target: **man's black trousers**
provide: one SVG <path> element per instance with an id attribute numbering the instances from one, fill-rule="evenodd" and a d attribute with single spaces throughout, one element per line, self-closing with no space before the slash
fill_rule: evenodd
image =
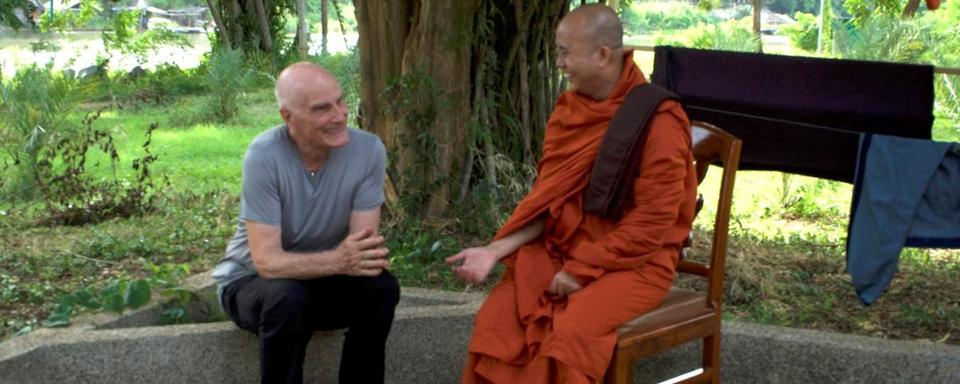
<path id="1" fill-rule="evenodd" d="M 382 383 L 384 379 L 384 349 L 394 316 L 394 310 L 399 300 L 399 286 L 395 277 L 386 271 L 376 277 L 331 276 L 312 280 L 264 279 L 257 276 L 246 277 L 228 284 L 223 294 L 223 303 L 228 315 L 239 327 L 257 334 L 259 341 L 259 354 L 262 383 L 301 383 L 306 347 L 314 331 L 347 328 L 341 359 L 339 374 L 339 383 Z"/>

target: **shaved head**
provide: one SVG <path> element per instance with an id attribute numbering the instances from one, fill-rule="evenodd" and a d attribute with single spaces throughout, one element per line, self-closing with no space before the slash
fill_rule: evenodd
<path id="1" fill-rule="evenodd" d="M 278 77 L 276 83 L 275 94 L 278 105 L 281 109 L 289 109 L 295 107 L 304 101 L 309 91 L 317 87 L 324 88 L 334 85 L 339 88 L 337 81 L 328 71 L 316 64 L 309 62 L 299 62 L 289 66 L 282 71 Z"/>
<path id="2" fill-rule="evenodd" d="M 596 3 L 582 6 L 572 11 L 561 20 L 560 24 L 566 24 L 570 27 L 581 32 L 582 41 L 589 42 L 597 48 L 602 47 L 608 47 L 613 50 L 621 49 L 623 45 L 623 27 L 621 22 L 614 10 L 604 5 Z"/>

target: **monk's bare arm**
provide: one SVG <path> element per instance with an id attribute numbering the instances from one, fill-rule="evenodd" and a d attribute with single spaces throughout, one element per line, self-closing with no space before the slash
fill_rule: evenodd
<path id="1" fill-rule="evenodd" d="M 500 239 L 491 242 L 487 247 L 500 259 L 512 253 L 528 242 L 536 238 L 543 232 L 544 226 L 544 219 L 539 219 L 516 231 Z"/>
<path id="2" fill-rule="evenodd" d="M 512 253 L 525 244 L 539 236 L 545 227 L 542 218 L 504 237 L 494 241 L 486 246 L 481 247 L 467 248 L 455 255 L 449 257 L 444 261 L 452 267 L 452 272 L 459 278 L 468 283 L 477 283 L 485 281 L 497 261 Z"/>
<path id="3" fill-rule="evenodd" d="M 282 249 L 280 227 L 246 220 L 248 239 L 252 260 L 259 275 L 264 278 L 276 278 L 309 279 L 340 274 L 360 276 L 377 276 L 390 265 L 387 259 L 388 250 L 382 247 L 384 239 L 375 234 L 379 219 L 379 209 L 374 213 L 370 211 L 352 214 L 350 224 L 351 234 L 335 249 L 321 252 L 305 253 L 288 252 Z"/>

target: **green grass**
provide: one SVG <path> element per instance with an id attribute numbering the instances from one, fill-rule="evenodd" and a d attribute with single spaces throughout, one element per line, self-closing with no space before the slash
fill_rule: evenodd
<path id="1" fill-rule="evenodd" d="M 174 190 L 189 191 L 200 193 L 223 190 L 239 193 L 242 159 L 247 146 L 259 133 L 282 122 L 273 102 L 271 90 L 261 89 L 246 97 L 239 116 L 225 123 L 196 120 L 210 120 L 203 114 L 209 110 L 206 98 L 201 96 L 186 97 L 169 106 L 148 106 L 106 112 L 95 122 L 95 126 L 109 128 L 118 133 L 115 140 L 122 164 L 117 169 L 118 175 L 127 176 L 133 172 L 128 161 L 144 155 L 142 147 L 147 129 L 153 123 L 158 123 L 160 128 L 154 133 L 150 149 L 158 158 L 151 171 L 167 175 Z M 100 165 L 90 168 L 97 177 L 109 177 L 113 172 L 105 156 L 91 157 L 91 162 Z M 270 101 L 264 100 L 267 96 L 271 97 Z"/>

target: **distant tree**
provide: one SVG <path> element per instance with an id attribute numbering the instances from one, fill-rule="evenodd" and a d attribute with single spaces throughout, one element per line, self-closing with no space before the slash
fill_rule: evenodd
<path id="1" fill-rule="evenodd" d="M 298 15 L 296 1 L 286 0 L 205 0 L 217 26 L 217 34 L 221 44 L 230 49 L 241 49 L 245 51 L 258 51 L 268 54 L 278 53 L 282 45 L 291 43 L 284 40 L 283 26 L 285 14 Z"/>
<path id="2" fill-rule="evenodd" d="M 19 30 L 25 26 L 18 15 L 28 16 L 31 11 L 32 6 L 28 0 L 4 0 L 0 2 L 0 24 L 7 26 L 15 30 Z"/>

